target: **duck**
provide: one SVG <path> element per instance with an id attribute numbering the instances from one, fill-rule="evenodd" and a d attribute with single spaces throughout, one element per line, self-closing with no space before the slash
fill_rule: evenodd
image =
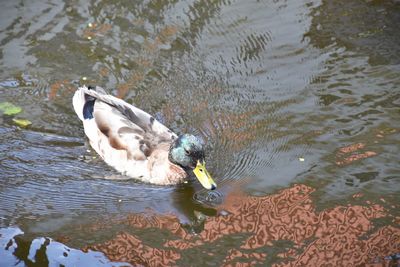
<path id="1" fill-rule="evenodd" d="M 160 185 L 173 185 L 185 182 L 192 172 L 202 186 L 211 191 L 218 187 L 206 168 L 205 159 L 205 145 L 197 136 L 186 133 L 178 135 L 169 129 L 148 113 L 128 103 L 121 99 L 109 94 L 99 86 L 81 86 L 75 91 L 72 101 L 74 110 L 78 117 L 82 121 L 84 132 L 88 139 L 91 146 L 104 161 L 122 174 L 139 180 L 145 183 Z"/>

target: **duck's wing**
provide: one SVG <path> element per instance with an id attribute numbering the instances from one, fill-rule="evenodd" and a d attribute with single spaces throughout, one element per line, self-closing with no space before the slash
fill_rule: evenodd
<path id="1" fill-rule="evenodd" d="M 77 114 L 83 119 L 86 134 L 89 138 L 93 147 L 97 147 L 98 153 L 104 158 L 108 157 L 103 153 L 110 153 L 110 151 L 102 151 L 102 143 L 105 137 L 112 149 L 119 150 L 126 150 L 128 159 L 139 160 L 147 160 L 160 144 L 170 143 L 178 136 L 149 114 L 111 95 L 106 94 L 102 88 L 98 87 L 94 90 L 86 87 L 79 87 L 79 92 L 84 98 L 84 103 L 81 110 L 81 114 Z M 75 106 L 75 101 L 74 104 L 75 110 L 80 109 Z M 103 135 L 99 139 L 99 132 Z"/>

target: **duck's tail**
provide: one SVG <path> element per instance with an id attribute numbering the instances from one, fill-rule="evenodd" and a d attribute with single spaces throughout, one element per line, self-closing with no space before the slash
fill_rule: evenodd
<path id="1" fill-rule="evenodd" d="M 86 102 L 85 98 L 85 94 L 83 90 L 81 89 L 83 88 L 87 89 L 87 87 L 85 86 L 78 88 L 73 97 L 73 105 L 74 109 L 80 120 L 84 120 L 83 112 L 83 108 Z"/>
<path id="2" fill-rule="evenodd" d="M 90 86 L 86 87 L 87 86 L 83 86 L 78 88 L 73 97 L 73 105 L 74 109 L 80 120 L 84 121 L 84 120 L 93 118 L 93 110 L 96 97 L 93 96 L 86 93 L 84 92 L 88 90 L 93 90 L 97 92 L 99 94 L 106 94 L 105 90 L 102 88 L 97 86 L 95 87 Z"/>

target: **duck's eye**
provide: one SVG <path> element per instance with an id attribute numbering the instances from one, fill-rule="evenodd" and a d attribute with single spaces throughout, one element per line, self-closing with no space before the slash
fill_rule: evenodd
<path id="1" fill-rule="evenodd" d="M 186 155 L 190 155 L 190 151 L 189 151 L 185 149 L 185 153 Z"/>

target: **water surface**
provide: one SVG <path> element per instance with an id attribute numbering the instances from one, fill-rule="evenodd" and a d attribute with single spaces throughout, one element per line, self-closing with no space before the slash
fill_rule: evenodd
<path id="1" fill-rule="evenodd" d="M 29 251 L 29 244 L 46 237 L 72 249 L 101 251 L 103 259 L 134 264 L 159 265 L 156 255 L 163 252 L 162 264 L 185 266 L 192 265 L 301 265 L 314 248 L 319 260 L 307 264 L 330 262 L 340 265 L 365 264 L 400 251 L 399 206 L 400 172 L 399 168 L 400 36 L 398 31 L 400 8 L 398 1 L 124 1 L 65 2 L 52 1 L 3 1 L 0 13 L 0 103 L 6 101 L 23 108 L 23 112 L 13 116 L 1 115 L 0 120 L 0 226 L 3 231 L 24 231 L 25 256 Z M 113 94 L 149 112 L 177 133 L 191 132 L 201 136 L 207 144 L 207 166 L 218 184 L 222 203 L 206 203 L 207 194 L 196 181 L 172 187 L 159 187 L 124 179 L 99 159 L 89 146 L 80 123 L 72 108 L 71 97 L 79 84 L 96 84 L 106 88 Z M 263 207 L 277 198 L 285 200 L 293 209 L 276 204 L 272 210 L 234 206 L 235 196 L 251 207 Z M 350 219 L 333 223 L 338 231 L 324 231 L 331 217 Z M 360 247 L 359 254 L 344 262 L 340 256 L 352 251 L 351 246 Z M 114 251 L 115 244 L 127 251 L 135 243 L 137 249 L 128 256 Z M 14 123 L 14 118 L 29 119 L 33 124 L 23 128 Z M 10 265 L 22 258 L 2 251 Z M 286 215 L 282 220 L 264 220 L 262 214 L 275 219 L 280 210 Z M 279 229 L 291 235 L 272 234 L 264 229 Z M 333 240 L 328 247 L 314 245 L 328 239 Z M 337 246 L 346 234 L 348 246 Z M 378 239 L 391 241 L 379 245 Z"/>

